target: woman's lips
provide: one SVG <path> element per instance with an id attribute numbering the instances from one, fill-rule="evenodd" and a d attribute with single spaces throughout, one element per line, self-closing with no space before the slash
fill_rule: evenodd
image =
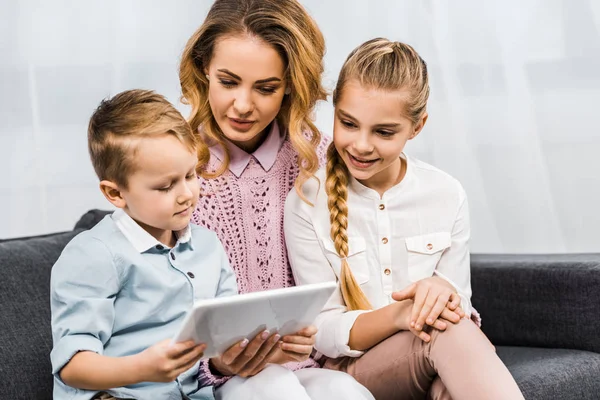
<path id="1" fill-rule="evenodd" d="M 228 118 L 229 123 L 232 128 L 238 131 L 245 132 L 251 129 L 253 125 L 254 125 L 256 121 L 239 119 L 232 118 Z"/>

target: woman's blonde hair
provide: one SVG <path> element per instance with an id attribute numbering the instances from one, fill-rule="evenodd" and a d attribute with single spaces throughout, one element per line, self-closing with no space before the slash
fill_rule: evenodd
<path id="1" fill-rule="evenodd" d="M 343 95 L 345 85 L 351 80 L 357 80 L 362 87 L 393 91 L 398 90 L 406 90 L 405 109 L 401 111 L 416 125 L 424 115 L 429 94 L 428 74 L 426 64 L 411 46 L 381 38 L 375 38 L 364 43 L 352 51 L 342 67 L 333 96 L 334 107 Z M 328 198 L 328 206 L 330 213 L 331 236 L 338 254 L 342 260 L 340 283 L 343 298 L 349 310 L 372 308 L 367 298 L 356 281 L 346 259 L 349 253 L 347 230 L 348 226 L 348 207 L 347 207 L 349 172 L 333 143 L 328 147 L 326 171 L 327 175 L 325 187 Z"/>
<path id="2" fill-rule="evenodd" d="M 223 134 L 212 114 L 208 98 L 209 83 L 205 71 L 212 58 L 216 42 L 226 36 L 246 35 L 260 38 L 275 49 L 281 57 L 286 67 L 286 81 L 292 92 L 284 97 L 281 107 L 276 119 L 282 128 L 287 127 L 292 144 L 298 154 L 299 175 L 295 187 L 302 196 L 301 185 L 315 173 L 319 166 L 316 149 L 321 140 L 321 135 L 311 119 L 311 114 L 318 100 L 325 100 L 327 94 L 321 83 L 325 45 L 323 36 L 315 22 L 296 0 L 216 0 L 209 11 L 204 22 L 189 40 L 183 52 L 179 73 L 182 92 L 182 102 L 191 106 L 190 124 L 196 132 L 200 126 L 207 138 L 223 148 L 225 157 L 219 169 L 215 171 L 197 171 L 200 175 L 208 179 L 218 177 L 228 168 L 229 155 Z M 307 138 L 306 131 L 310 131 L 311 135 Z"/>

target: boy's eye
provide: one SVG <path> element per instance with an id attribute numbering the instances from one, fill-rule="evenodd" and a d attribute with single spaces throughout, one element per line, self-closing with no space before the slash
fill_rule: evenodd
<path id="1" fill-rule="evenodd" d="M 172 185 L 169 185 L 171 186 L 160 188 L 157 190 L 163 192 L 168 192 L 172 189 Z"/>

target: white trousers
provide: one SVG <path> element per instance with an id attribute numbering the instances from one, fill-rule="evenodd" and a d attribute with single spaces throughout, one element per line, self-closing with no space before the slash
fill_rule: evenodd
<path id="1" fill-rule="evenodd" d="M 318 368 L 309 368 L 293 371 L 287 369 L 279 365 L 271 364 L 258 374 L 248 378 L 234 377 L 216 390 L 216 400 L 278 400 L 282 399 L 289 400 L 376 400 L 369 391 L 348 374 L 337 371 Z"/>

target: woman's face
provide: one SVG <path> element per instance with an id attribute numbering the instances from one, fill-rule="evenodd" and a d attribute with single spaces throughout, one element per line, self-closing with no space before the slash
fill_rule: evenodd
<path id="1" fill-rule="evenodd" d="M 267 129 L 280 110 L 287 84 L 284 79 L 285 67 L 283 60 L 274 48 L 259 38 L 243 35 L 241 36 L 227 36 L 218 40 L 215 45 L 214 53 L 206 71 L 209 77 L 209 102 L 214 117 L 225 137 L 245 151 L 252 152 L 258 148 L 268 133 Z"/>
<path id="2" fill-rule="evenodd" d="M 393 186 L 398 182 L 401 165 L 400 156 L 407 141 L 415 137 L 423 127 L 428 114 L 424 115 L 416 125 L 401 112 L 405 109 L 405 100 L 409 93 L 403 90 L 397 90 L 389 91 L 365 87 L 355 80 L 350 80 L 345 85 L 341 96 L 338 100 L 335 108 L 333 140 L 336 148 L 352 176 L 364 185 L 382 193 Z"/>

